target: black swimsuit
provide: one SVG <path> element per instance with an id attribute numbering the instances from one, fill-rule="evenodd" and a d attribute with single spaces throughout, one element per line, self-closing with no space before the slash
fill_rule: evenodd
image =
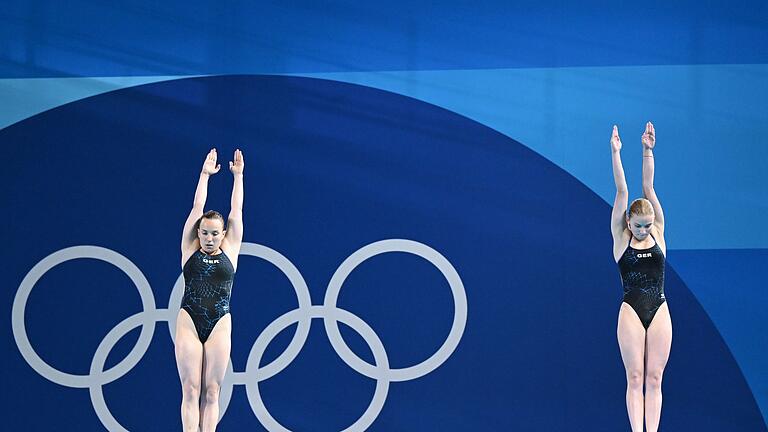
<path id="1" fill-rule="evenodd" d="M 618 262 L 624 291 L 623 301 L 632 307 L 640 319 L 644 327 L 648 329 L 658 309 L 665 301 L 664 288 L 665 258 L 657 242 L 653 247 L 646 249 L 635 249 L 631 247 L 631 237 L 630 243 Z"/>
<path id="2" fill-rule="evenodd" d="M 200 341 L 205 343 L 217 322 L 230 311 L 229 305 L 231 292 L 235 271 L 233 264 L 223 252 L 217 255 L 207 255 L 198 249 L 188 260 L 183 267 L 183 271 L 185 282 L 185 288 L 181 306 L 191 317 L 196 328 Z"/>

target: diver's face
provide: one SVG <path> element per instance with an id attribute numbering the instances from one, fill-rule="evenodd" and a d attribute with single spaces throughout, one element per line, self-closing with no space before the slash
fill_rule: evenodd
<path id="1" fill-rule="evenodd" d="M 654 215 L 632 215 L 632 217 L 627 220 L 627 224 L 634 237 L 641 241 L 647 238 L 650 233 L 655 217 Z"/>
<path id="2" fill-rule="evenodd" d="M 218 251 L 224 238 L 225 233 L 223 223 L 220 219 L 209 219 L 203 218 L 200 223 L 198 231 L 198 236 L 202 250 L 207 254 L 211 254 Z"/>

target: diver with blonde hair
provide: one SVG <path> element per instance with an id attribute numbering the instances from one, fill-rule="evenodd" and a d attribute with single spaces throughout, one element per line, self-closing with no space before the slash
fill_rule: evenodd
<path id="1" fill-rule="evenodd" d="M 672 336 L 671 319 L 664 292 L 664 284 L 666 245 L 664 237 L 664 216 L 661 205 L 654 189 L 654 164 L 655 130 L 652 123 L 648 122 L 641 139 L 643 147 L 642 184 L 644 198 L 635 199 L 627 209 L 628 191 L 620 155 L 622 146 L 617 125 L 613 127 L 611 141 L 613 173 L 617 190 L 611 218 L 611 228 L 613 239 L 613 254 L 620 271 L 624 294 L 618 317 L 617 336 L 627 380 L 626 403 L 632 432 L 643 432 L 643 423 L 647 432 L 657 432 L 660 420 L 662 401 L 661 385 L 663 372 L 669 358 Z"/>

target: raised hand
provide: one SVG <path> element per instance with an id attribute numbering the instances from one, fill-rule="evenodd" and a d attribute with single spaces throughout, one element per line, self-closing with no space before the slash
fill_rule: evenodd
<path id="1" fill-rule="evenodd" d="M 622 146 L 618 131 L 618 127 L 614 124 L 612 135 L 610 140 L 611 144 L 611 147 L 613 152 L 617 152 L 621 150 Z"/>
<path id="2" fill-rule="evenodd" d="M 233 175 L 238 175 L 243 173 L 244 167 L 244 162 L 243 155 L 241 150 L 237 149 L 234 154 L 234 161 L 229 161 L 229 168 Z"/>
<path id="3" fill-rule="evenodd" d="M 650 121 L 647 122 L 645 131 L 643 134 L 641 139 L 644 149 L 653 149 L 655 145 L 655 130 L 653 125 Z"/>
<path id="4" fill-rule="evenodd" d="M 205 159 L 202 169 L 203 174 L 211 175 L 217 173 L 221 167 L 217 163 L 217 153 L 215 148 L 210 150 Z"/>

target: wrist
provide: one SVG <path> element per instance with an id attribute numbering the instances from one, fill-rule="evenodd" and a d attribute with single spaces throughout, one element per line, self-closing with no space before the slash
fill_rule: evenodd
<path id="1" fill-rule="evenodd" d="M 652 148 L 649 148 L 647 147 L 643 149 L 643 156 L 653 157 L 653 152 Z"/>

